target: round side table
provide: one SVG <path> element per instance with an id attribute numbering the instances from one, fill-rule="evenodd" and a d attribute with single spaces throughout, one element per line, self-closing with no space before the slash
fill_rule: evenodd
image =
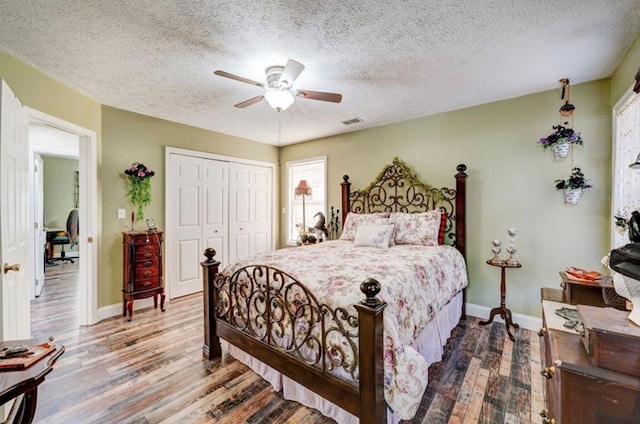
<path id="1" fill-rule="evenodd" d="M 512 341 L 516 341 L 514 335 L 510 332 L 510 326 L 517 330 L 520 326 L 512 321 L 512 313 L 506 306 L 505 300 L 506 296 L 506 268 L 521 268 L 522 264 L 515 264 L 515 265 L 504 263 L 495 263 L 487 259 L 486 263 L 492 266 L 501 267 L 500 300 L 500 307 L 493 308 L 490 312 L 490 318 L 486 321 L 480 321 L 479 324 L 484 326 L 492 323 L 495 316 L 498 315 L 504 320 L 507 333 L 509 337 Z"/>

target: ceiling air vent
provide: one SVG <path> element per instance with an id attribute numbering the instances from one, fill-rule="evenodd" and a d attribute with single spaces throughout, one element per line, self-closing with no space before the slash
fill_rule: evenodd
<path id="1" fill-rule="evenodd" d="M 358 117 L 351 119 L 343 121 L 342 120 L 342 124 L 346 125 L 350 125 L 362 122 L 364 121 L 360 118 L 356 118 Z"/>

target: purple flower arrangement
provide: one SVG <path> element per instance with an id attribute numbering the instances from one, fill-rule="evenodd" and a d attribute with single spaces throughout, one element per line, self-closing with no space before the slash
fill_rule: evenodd
<path id="1" fill-rule="evenodd" d="M 592 186 L 585 177 L 584 173 L 578 167 L 574 167 L 571 174 L 567 180 L 555 180 L 556 186 L 554 187 L 558 190 L 585 189 L 591 188 Z"/>
<path id="2" fill-rule="evenodd" d="M 153 171 L 148 168 L 142 163 L 137 163 L 132 164 L 129 168 L 124 171 L 124 173 L 133 179 L 142 179 L 149 178 L 155 175 L 154 171 Z"/>
<path id="3" fill-rule="evenodd" d="M 136 210 L 135 221 L 141 221 L 144 217 L 144 208 L 150 205 L 151 201 L 151 189 L 150 178 L 156 174 L 151 170 L 141 163 L 136 162 L 123 172 L 129 177 L 129 186 L 127 194 L 131 203 L 135 206 Z M 133 228 L 134 218 L 132 215 L 132 226 Z"/>
<path id="4" fill-rule="evenodd" d="M 580 133 L 575 132 L 573 129 L 562 125 L 556 125 L 551 128 L 555 131 L 546 137 L 542 137 L 539 141 L 543 148 L 547 149 L 557 144 L 565 143 L 583 145 L 583 140 L 581 137 Z M 564 124 L 566 125 L 569 123 L 565 122 Z"/>

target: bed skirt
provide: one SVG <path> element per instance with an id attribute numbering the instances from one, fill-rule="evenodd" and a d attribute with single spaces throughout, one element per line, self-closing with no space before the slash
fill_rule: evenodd
<path id="1" fill-rule="evenodd" d="M 358 418 L 292 380 L 248 354 L 232 345 L 228 344 L 228 348 L 231 355 L 246 365 L 272 385 L 275 391 L 282 391 L 284 399 L 293 400 L 319 411 L 324 415 L 333 419 L 342 424 L 358 424 Z M 452 331 L 459 322 L 461 315 L 463 296 L 461 291 L 454 298 L 437 313 L 435 317 L 425 328 L 416 339 L 412 345 L 427 361 L 428 365 L 442 360 L 443 348 Z M 396 424 L 401 420 L 388 409 L 387 414 L 387 424 Z"/>

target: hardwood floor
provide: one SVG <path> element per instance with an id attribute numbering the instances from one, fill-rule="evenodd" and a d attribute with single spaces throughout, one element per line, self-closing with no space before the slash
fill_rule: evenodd
<path id="1" fill-rule="evenodd" d="M 227 354 L 221 360 L 205 361 L 201 359 L 202 327 L 202 300 L 199 293 L 168 302 L 165 314 L 152 308 L 136 312 L 130 323 L 117 316 L 88 327 L 78 327 L 76 295 L 78 280 L 77 263 L 47 268 L 47 280 L 43 294 L 32 303 L 32 330 L 34 337 L 55 337 L 57 342 L 66 345 L 66 351 L 40 388 L 35 422 L 40 423 L 292 423 L 334 423 L 316 411 L 284 399 L 259 377 Z M 446 347 L 445 360 L 429 369 L 429 384 L 418 412 L 412 423 L 540 423 L 538 413 L 542 408 L 542 378 L 539 373 L 540 367 L 539 339 L 532 331 L 518 330 L 515 344 L 506 335 L 503 324 L 497 323 L 484 327 L 478 325 L 478 319 L 470 318 L 455 330 Z"/>

